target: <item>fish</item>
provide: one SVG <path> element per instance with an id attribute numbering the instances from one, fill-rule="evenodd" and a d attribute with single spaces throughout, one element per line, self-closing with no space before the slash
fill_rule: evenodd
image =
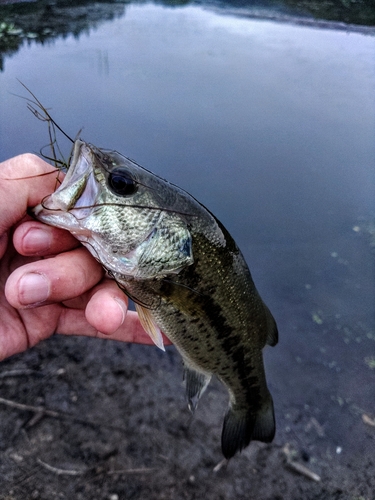
<path id="1" fill-rule="evenodd" d="M 101 264 L 107 273 L 134 302 L 142 326 L 159 348 L 164 349 L 163 334 L 173 343 L 182 356 L 184 377 L 188 406 L 193 413 L 213 375 L 221 381 L 229 392 L 229 404 L 224 419 L 221 440 L 222 453 L 227 460 L 256 440 L 271 443 L 275 434 L 275 417 L 272 397 L 267 386 L 263 358 L 263 349 L 266 345 L 275 346 L 278 341 L 278 332 L 275 320 L 258 293 L 245 260 L 237 245 L 223 224 L 206 208 L 187 192 L 139 165 L 134 161 L 115 151 L 100 148 L 77 138 L 66 175 L 60 186 L 32 210 L 34 217 L 47 224 L 67 230 L 77 238 Z"/>

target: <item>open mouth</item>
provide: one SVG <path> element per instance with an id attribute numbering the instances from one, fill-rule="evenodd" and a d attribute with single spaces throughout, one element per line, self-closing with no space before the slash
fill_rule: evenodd
<path id="1" fill-rule="evenodd" d="M 91 151 L 84 142 L 77 140 L 75 143 L 73 157 L 70 167 L 60 187 L 33 209 L 33 214 L 41 221 L 48 223 L 53 221 L 54 226 L 58 222 L 59 227 L 66 227 L 69 217 L 69 225 L 68 229 L 72 229 L 72 221 L 73 217 L 76 221 L 73 225 L 76 226 L 78 220 L 86 217 L 92 212 L 98 193 L 98 185 L 95 179 L 92 166 Z"/>

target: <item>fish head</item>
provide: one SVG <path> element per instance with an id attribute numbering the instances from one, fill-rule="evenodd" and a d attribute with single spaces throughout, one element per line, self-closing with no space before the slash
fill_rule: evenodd
<path id="1" fill-rule="evenodd" d="M 184 203 L 176 193 L 175 187 L 117 152 L 99 149 L 78 139 L 75 143 L 71 164 L 62 183 L 55 192 L 48 196 L 37 206 L 33 209 L 33 215 L 39 220 L 53 226 L 68 230 L 85 245 L 95 258 L 112 274 L 130 279 L 151 279 L 178 272 L 185 267 L 193 263 L 192 240 L 186 217 L 181 213 Z"/>

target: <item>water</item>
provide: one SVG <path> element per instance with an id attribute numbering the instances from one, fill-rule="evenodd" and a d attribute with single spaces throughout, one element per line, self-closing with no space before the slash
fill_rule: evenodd
<path id="1" fill-rule="evenodd" d="M 37 152 L 47 141 L 46 127 L 27 112 L 25 102 L 11 93 L 26 95 L 16 78 L 25 83 L 51 111 L 58 123 L 72 136 L 83 126 L 82 138 L 99 146 L 115 149 L 187 190 L 213 211 L 231 232 L 246 256 L 259 290 L 278 320 L 281 338 L 279 346 L 266 352 L 269 385 L 275 397 L 280 436 L 287 436 L 296 414 L 305 426 L 313 415 L 325 427 L 326 439 L 317 444 L 318 452 L 339 458 L 337 448 L 360 469 L 363 454 L 372 454 L 373 440 L 360 416 L 364 414 L 375 416 L 374 399 L 375 374 L 374 267 L 375 224 L 374 69 L 375 37 L 367 34 L 302 26 L 229 15 L 195 6 L 172 8 L 150 4 L 125 6 L 124 14 L 76 37 L 69 35 L 44 45 L 26 42 L 18 52 L 5 60 L 4 70 L 0 75 L 0 160 L 27 151 Z"/>

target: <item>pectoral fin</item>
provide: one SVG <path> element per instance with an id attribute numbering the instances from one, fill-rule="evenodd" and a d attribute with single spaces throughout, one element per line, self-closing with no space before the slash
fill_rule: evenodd
<path id="1" fill-rule="evenodd" d="M 147 309 L 136 303 L 135 304 L 136 310 L 143 328 L 148 334 L 157 347 L 164 351 L 165 351 L 162 333 L 158 326 L 156 324 L 153 318 L 149 309 Z"/>

